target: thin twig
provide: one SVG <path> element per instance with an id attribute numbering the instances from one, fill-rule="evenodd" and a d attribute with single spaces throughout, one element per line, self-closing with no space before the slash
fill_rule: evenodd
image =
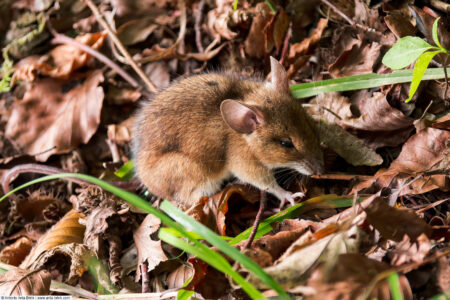
<path id="1" fill-rule="evenodd" d="M 157 93 L 158 90 L 155 84 L 150 80 L 139 66 L 138 66 L 129 53 L 120 41 L 109 25 L 105 20 L 98 9 L 96 5 L 90 0 L 83 0 L 88 6 L 94 14 L 95 17 L 102 27 L 107 31 L 109 36 L 117 47 L 121 53 L 129 62 L 131 66 L 138 75 L 143 81 L 146 84 L 147 88 L 150 92 Z"/>
<path id="2" fill-rule="evenodd" d="M 74 39 L 55 32 L 51 34 L 55 35 L 51 43 L 58 44 L 68 44 L 74 46 L 87 53 L 94 57 L 112 69 L 131 85 L 131 86 L 135 88 L 139 88 L 139 83 L 119 66 L 110 59 L 101 53 L 90 47 Z"/>
<path id="3" fill-rule="evenodd" d="M 321 0 L 321 2 L 325 4 L 329 7 L 334 11 L 352 26 L 355 26 L 365 31 L 373 32 L 376 30 L 374 29 L 369 27 L 355 22 L 335 6 L 327 0 Z"/>
<path id="4" fill-rule="evenodd" d="M 199 52 L 202 53 L 204 52 L 204 49 L 202 45 L 201 38 L 201 32 L 202 14 L 205 1 L 204 0 L 200 0 L 199 5 L 198 3 L 197 9 L 195 13 L 195 26 L 194 24 L 195 33 L 196 45 Z"/>
<path id="5" fill-rule="evenodd" d="M 250 248 L 253 241 L 262 218 L 263 213 L 265 209 L 267 198 L 266 191 L 262 189 L 260 196 L 260 206 L 257 215 L 256 215 L 252 230 L 250 235 L 245 245 L 242 250 L 245 250 Z"/>

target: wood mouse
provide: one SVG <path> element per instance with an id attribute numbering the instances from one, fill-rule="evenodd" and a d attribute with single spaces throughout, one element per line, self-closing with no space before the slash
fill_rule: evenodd
<path id="1" fill-rule="evenodd" d="M 158 197 L 179 202 L 186 205 L 192 205 L 203 196 L 209 196 L 219 191 L 223 181 L 234 176 L 244 182 L 271 193 L 281 200 L 281 208 L 287 200 L 292 204 L 299 193 L 294 194 L 281 188 L 276 181 L 273 172 L 274 168 L 288 168 L 303 174 L 309 175 L 322 172 L 323 166 L 323 154 L 314 130 L 313 122 L 303 109 L 300 102 L 293 97 L 289 88 L 288 79 L 285 69 L 277 60 L 271 57 L 271 82 L 250 78 L 243 78 L 236 74 L 223 74 L 213 73 L 191 76 L 174 83 L 141 108 L 138 113 L 134 133 L 133 149 L 137 175 L 150 192 Z"/>

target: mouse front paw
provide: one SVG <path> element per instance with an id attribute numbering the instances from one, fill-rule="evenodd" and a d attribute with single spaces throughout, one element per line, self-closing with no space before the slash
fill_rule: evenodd
<path id="1" fill-rule="evenodd" d="M 281 210 L 287 201 L 288 203 L 289 201 L 290 206 L 294 206 L 295 204 L 295 199 L 305 197 L 305 194 L 301 192 L 294 193 L 288 192 L 286 192 L 286 193 L 282 199 L 281 200 L 279 208 Z"/>

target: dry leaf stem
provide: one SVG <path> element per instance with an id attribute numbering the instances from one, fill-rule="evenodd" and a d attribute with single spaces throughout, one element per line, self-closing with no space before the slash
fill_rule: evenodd
<path id="1" fill-rule="evenodd" d="M 143 81 L 147 87 L 150 92 L 156 93 L 158 90 L 156 86 L 147 76 L 139 66 L 138 66 L 129 53 L 120 41 L 116 34 L 113 31 L 109 25 L 105 20 L 98 9 L 96 5 L 90 0 L 83 0 L 88 6 L 94 14 L 95 17 L 101 26 L 107 31 L 109 36 L 122 54 L 128 61 L 131 66 L 138 75 Z"/>

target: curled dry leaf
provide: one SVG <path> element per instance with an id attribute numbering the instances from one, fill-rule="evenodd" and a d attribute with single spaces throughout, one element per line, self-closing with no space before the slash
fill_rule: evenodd
<path id="1" fill-rule="evenodd" d="M 412 176 L 417 177 L 410 183 L 402 186 L 399 195 L 412 194 L 421 194 L 437 188 L 446 191 L 450 189 L 448 179 L 448 175 L 444 175 L 445 171 L 449 169 L 450 159 L 449 160 L 450 153 L 449 149 L 450 131 L 442 130 L 432 128 L 428 128 L 417 133 L 408 140 L 403 146 L 400 155 L 393 161 L 388 169 L 381 169 L 371 179 L 356 186 L 352 191 L 357 191 L 372 186 L 379 188 L 389 186 L 394 179 L 401 183 L 407 181 Z M 418 177 L 423 172 L 432 171 L 436 171 L 437 175 L 433 175 Z"/>
<path id="2" fill-rule="evenodd" d="M 331 75 L 336 78 L 361 74 L 368 73 L 372 73 L 375 65 L 380 55 L 381 44 L 375 42 L 371 43 L 358 43 L 354 45 L 351 49 L 343 52 L 334 63 L 330 65 L 328 69 Z"/>
<path id="3" fill-rule="evenodd" d="M 136 277 L 138 281 L 141 276 L 141 270 L 140 266 L 145 263 L 147 264 L 147 268 L 148 272 L 154 270 L 160 263 L 168 260 L 168 258 L 162 249 L 161 240 L 153 240 L 151 236 L 159 230 L 161 223 L 160 219 L 149 213 L 144 220 L 138 228 L 133 235 L 133 237 L 137 250 L 138 256 L 138 260 L 136 272 Z"/>
<path id="4" fill-rule="evenodd" d="M 46 161 L 50 155 L 68 152 L 83 143 L 87 143 L 97 130 L 100 120 L 100 116 L 104 95 L 103 89 L 98 85 L 105 79 L 100 71 L 95 71 L 86 74 L 77 81 L 64 81 L 48 78 L 35 81 L 25 94 L 23 99 L 15 102 L 12 106 L 11 115 L 6 126 L 6 136 L 11 139 L 27 153 L 31 155 L 43 153 L 35 156 L 38 161 Z"/>
<path id="5" fill-rule="evenodd" d="M 38 73 L 39 74 L 45 75 L 56 78 L 68 79 L 73 72 L 86 65 L 91 56 L 87 53 L 71 45 L 60 45 L 51 50 L 48 55 L 40 56 L 30 56 L 23 59 L 15 66 L 16 70 L 13 77 L 14 80 L 31 81 L 35 80 Z M 82 36 L 78 36 L 76 40 L 97 50 L 102 46 L 107 33 L 98 33 L 90 34 L 90 33 Z"/>
<path id="6" fill-rule="evenodd" d="M 15 296 L 38 295 L 48 295 L 50 291 L 51 275 L 48 271 L 44 270 L 34 271 L 24 270 L 17 268 L 16 269 L 10 270 L 3 274 L 0 274 L 0 294 L 4 296 Z"/>
<path id="7" fill-rule="evenodd" d="M 429 253 L 432 247 L 430 240 L 427 238 L 426 234 L 423 233 L 417 237 L 414 242 L 408 235 L 404 235 L 403 240 L 396 245 L 395 246 L 394 250 L 390 251 L 393 255 L 391 263 L 394 266 L 400 266 L 411 262 L 418 263 L 423 263 L 425 258 Z M 410 268 L 403 271 L 406 273 L 412 270 Z M 410 225 L 414 226 L 413 224 Z"/>
<path id="8" fill-rule="evenodd" d="M 170 273 L 167 277 L 166 284 L 167 284 L 169 289 L 175 289 L 182 288 L 189 278 L 194 275 L 194 268 L 191 266 L 187 264 L 182 264 L 176 269 Z M 192 278 L 190 283 L 197 281 L 196 278 Z"/>
<path id="9" fill-rule="evenodd" d="M 393 240 L 398 242 L 402 240 L 405 235 L 409 236 L 412 241 L 414 241 L 422 234 L 430 236 L 432 231 L 431 226 L 427 224 L 424 220 L 417 216 L 413 211 L 405 209 L 401 209 L 389 206 L 382 198 L 377 198 L 365 209 L 368 223 L 378 230 L 384 238 Z"/>
<path id="10" fill-rule="evenodd" d="M 69 243 L 67 244 L 62 244 L 54 247 L 40 254 L 36 259 L 37 260 L 31 262 L 28 268 L 34 270 L 44 268 L 52 270 L 53 275 L 55 278 L 57 273 L 58 275 L 57 279 L 72 285 L 76 284 L 88 267 L 83 258 L 92 254 L 85 245 L 78 243 Z"/>
<path id="11" fill-rule="evenodd" d="M 340 299 L 344 300 L 357 299 L 375 299 L 386 300 L 391 299 L 389 284 L 384 280 L 374 282 L 377 275 L 390 269 L 390 266 L 385 263 L 370 259 L 356 253 L 354 254 L 341 254 L 332 266 L 327 265 L 314 271 L 311 277 L 308 281 L 308 286 L 315 288 L 315 299 Z M 400 275 L 400 287 L 403 295 L 403 299 L 412 299 L 412 291 L 407 279 L 404 275 Z M 372 289 L 368 290 L 372 283 L 375 283 Z"/>
<path id="12" fill-rule="evenodd" d="M 71 210 L 43 236 L 39 240 L 33 249 L 20 266 L 22 268 L 28 268 L 37 261 L 38 258 L 44 253 L 57 246 L 71 243 L 76 244 L 82 244 L 85 230 L 85 226 L 79 223 L 80 219 L 84 218 L 84 215 L 73 210 Z"/>
<path id="13" fill-rule="evenodd" d="M 387 100 L 385 94 L 376 91 L 371 97 L 364 99 L 359 104 L 359 110 L 361 114 L 360 118 L 346 119 L 339 121 L 340 126 L 347 128 L 370 131 L 393 131 L 397 129 L 401 129 L 412 126 L 414 120 L 406 116 L 399 110 L 392 107 Z"/>
<path id="14" fill-rule="evenodd" d="M 265 30 L 269 25 L 274 16 L 269 7 L 267 3 L 261 2 L 256 5 L 256 16 L 253 18 L 251 28 L 244 45 L 245 45 L 245 51 L 249 56 L 259 58 L 264 58 L 266 51 L 267 37 L 265 33 Z M 273 45 L 273 39 L 272 42 Z"/>
<path id="15" fill-rule="evenodd" d="M 265 268 L 265 271 L 275 279 L 283 288 L 288 289 L 304 284 L 307 279 L 312 268 L 322 261 L 334 261 L 339 254 L 356 252 L 359 246 L 360 232 L 357 226 L 353 226 L 349 229 L 342 232 L 331 230 L 331 235 L 328 227 L 313 234 L 309 235 L 304 235 L 294 243 L 290 247 L 274 266 Z M 267 288 L 267 286 L 258 278 L 251 273 L 246 279 L 257 288 Z"/>
<path id="16" fill-rule="evenodd" d="M 287 60 L 289 67 L 287 71 L 289 77 L 292 77 L 302 66 L 306 64 L 310 57 L 314 52 L 317 46 L 328 23 L 327 19 L 321 18 L 318 23 L 317 26 L 309 37 L 305 39 L 298 43 L 292 44 L 289 49 L 289 53 L 287 57 Z"/>
<path id="17" fill-rule="evenodd" d="M 33 245 L 33 243 L 29 238 L 25 237 L 20 237 L 22 238 L 17 239 L 14 243 L 3 248 L 0 254 L 0 261 L 14 266 L 18 266 L 29 253 Z"/>

